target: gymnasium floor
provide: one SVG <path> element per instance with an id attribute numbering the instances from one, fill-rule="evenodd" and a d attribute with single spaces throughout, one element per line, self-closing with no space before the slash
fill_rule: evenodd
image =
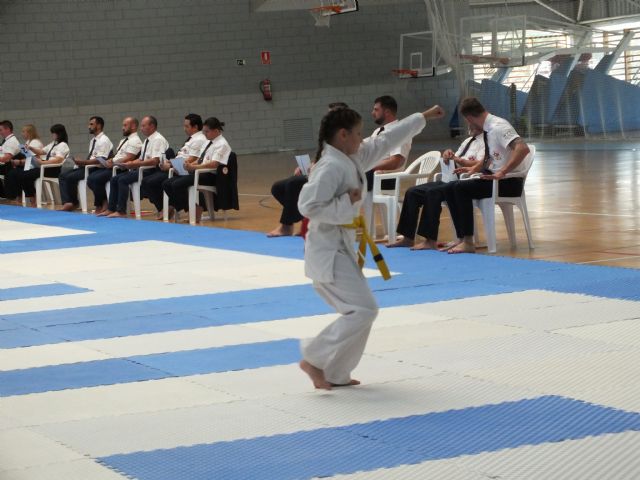
<path id="1" fill-rule="evenodd" d="M 356 375 L 363 386 L 317 393 L 297 367 L 299 338 L 312 336 L 336 316 L 316 295 L 302 273 L 302 241 L 298 238 L 266 239 L 262 233 L 277 222 L 277 212 L 264 187 L 290 170 L 290 154 L 240 157 L 241 210 L 211 224 L 231 228 L 210 228 L 116 219 L 0 205 L 0 479 L 5 480 L 45 479 L 84 480 L 270 479 L 329 478 L 354 479 L 635 479 L 640 477 L 640 275 L 639 164 L 632 145 L 544 144 L 526 186 L 537 248 L 530 252 L 519 228 L 519 249 L 509 250 L 501 224 L 497 255 L 457 255 L 382 249 L 395 277 L 386 283 L 371 269 L 366 270 L 382 310 Z"/>

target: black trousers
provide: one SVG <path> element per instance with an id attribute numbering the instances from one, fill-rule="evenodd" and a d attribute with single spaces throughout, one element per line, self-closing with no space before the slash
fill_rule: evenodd
<path id="1" fill-rule="evenodd" d="M 163 182 L 168 179 L 168 172 L 160 170 L 144 177 L 141 183 L 141 198 L 148 198 L 158 211 L 163 210 Z"/>
<path id="2" fill-rule="evenodd" d="M 188 211 L 189 206 L 188 203 L 188 191 L 189 187 L 193 186 L 195 181 L 195 173 L 190 173 L 189 175 L 175 176 L 164 181 L 162 185 L 163 191 L 168 194 L 170 206 L 174 207 L 177 212 L 181 210 Z M 212 186 L 216 184 L 216 173 L 205 173 L 199 175 L 199 184 Z"/>
<path id="3" fill-rule="evenodd" d="M 374 183 L 374 174 L 375 176 L 374 170 L 370 170 L 365 173 L 367 181 L 367 191 L 372 191 Z M 395 187 L 395 179 L 383 179 L 381 183 L 381 190 L 393 190 Z"/>
<path id="4" fill-rule="evenodd" d="M 87 179 L 87 185 L 92 191 L 94 195 L 94 207 L 101 207 L 107 201 L 106 189 L 106 185 L 112 177 L 112 168 L 96 168 L 91 171 Z"/>
<path id="5" fill-rule="evenodd" d="M 0 163 L 0 175 L 3 175 L 5 178 L 4 184 L 0 181 L 0 197 L 5 198 L 12 198 L 7 196 L 4 185 L 6 184 L 6 180 L 7 176 L 12 169 L 13 171 L 13 166 L 12 162 L 7 162 L 9 163 Z"/>
<path id="6" fill-rule="evenodd" d="M 111 178 L 110 182 L 109 209 L 110 211 L 125 214 L 128 200 L 129 200 L 129 186 L 138 181 L 138 169 L 133 169 Z M 156 170 L 153 169 L 143 170 L 143 178 L 154 173 Z"/>
<path id="7" fill-rule="evenodd" d="M 4 197 L 11 200 L 15 200 L 21 193 L 21 189 L 20 178 L 24 170 L 24 166 L 14 166 L 5 173 L 4 184 Z"/>
<path id="8" fill-rule="evenodd" d="M 20 188 L 25 192 L 25 196 L 30 197 L 35 196 L 35 180 L 40 177 L 40 167 L 36 167 L 29 170 L 25 171 L 24 170 L 20 176 Z M 62 167 L 53 167 L 44 169 L 44 177 L 58 177 L 60 173 Z"/>
<path id="9" fill-rule="evenodd" d="M 271 193 L 283 207 L 280 219 L 280 223 L 284 225 L 292 225 L 302 220 L 303 217 L 300 213 L 297 206 L 299 197 L 301 190 L 308 180 L 306 176 L 302 175 L 295 175 L 276 182 L 272 185 Z"/>
<path id="10" fill-rule="evenodd" d="M 436 241 L 438 237 L 441 211 L 441 204 L 445 199 L 445 189 L 452 189 L 452 183 L 439 182 L 430 182 L 415 186 L 408 189 L 405 194 L 403 204 L 397 229 L 397 232 L 407 238 L 413 239 L 417 230 L 418 235 L 422 236 L 431 240 Z M 422 210 L 420 214 L 420 207 Z"/>
<path id="11" fill-rule="evenodd" d="M 60 174 L 59 179 L 59 183 L 62 203 L 72 203 L 74 206 L 79 204 L 77 187 L 79 182 L 84 179 L 85 170 L 84 166 L 79 168 L 67 171 Z M 90 169 L 90 172 L 94 170 L 96 169 Z"/>
<path id="12" fill-rule="evenodd" d="M 453 220 L 460 238 L 474 235 L 474 230 L 473 199 L 491 198 L 493 187 L 493 180 L 472 179 L 474 180 L 461 180 L 456 182 L 452 182 L 452 187 L 445 190 L 445 197 L 452 215 Z M 499 181 L 498 190 L 498 195 L 506 197 L 519 197 L 523 189 L 523 178 L 507 178 Z"/>

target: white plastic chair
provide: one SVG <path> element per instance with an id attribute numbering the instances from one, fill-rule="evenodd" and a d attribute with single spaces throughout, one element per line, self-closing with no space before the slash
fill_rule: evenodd
<path id="1" fill-rule="evenodd" d="M 169 198 L 167 194 L 163 190 L 163 222 L 169 222 Z M 175 170 L 174 168 L 170 168 L 168 174 L 168 178 L 172 178 L 174 174 Z"/>
<path id="2" fill-rule="evenodd" d="M 134 205 L 135 217 L 137 220 L 141 219 L 141 197 L 140 192 L 141 184 L 143 177 L 143 171 L 156 168 L 155 166 L 149 165 L 147 166 L 142 166 L 138 168 L 138 180 L 135 182 L 129 185 L 130 190 L 132 199 Z"/>
<path id="3" fill-rule="evenodd" d="M 505 178 L 523 178 L 523 185 L 522 194 L 518 197 L 502 197 L 498 196 L 498 180 L 493 180 L 493 192 L 491 197 L 477 200 L 473 200 L 474 206 L 479 209 L 482 215 L 484 224 L 488 250 L 489 253 L 496 253 L 495 205 L 497 205 L 501 208 L 505 222 L 509 239 L 512 248 L 516 248 L 516 237 L 513 207 L 516 206 L 521 212 L 527 236 L 529 248 L 534 249 L 529 218 L 526 203 L 524 183 L 526 183 L 526 178 L 534 160 L 536 150 L 534 146 L 529 145 L 530 152 L 523 161 L 523 170 L 519 172 L 506 174 Z M 474 240 L 477 246 L 479 242 L 478 229 L 474 228 Z"/>
<path id="4" fill-rule="evenodd" d="M 213 173 L 217 172 L 217 168 L 207 168 L 205 169 L 199 169 L 195 170 L 194 181 L 194 185 L 188 188 L 189 208 L 189 223 L 192 225 L 196 225 L 196 205 L 199 205 L 199 192 L 203 192 L 206 206 L 210 220 L 214 220 L 215 216 L 214 211 L 214 200 L 213 196 L 217 191 L 215 186 L 205 185 L 199 185 L 199 176 L 203 173 Z M 227 214 L 224 210 L 224 218 L 227 219 Z"/>
<path id="5" fill-rule="evenodd" d="M 45 177 L 45 169 L 61 167 L 70 156 L 72 154 L 69 152 L 63 161 L 58 164 L 43 164 L 35 168 L 40 168 L 40 176 L 34 181 L 35 190 L 36 204 L 37 208 L 42 208 L 42 200 L 43 186 L 45 189 L 48 197 L 54 205 L 61 202 L 60 197 L 58 177 Z M 26 198 L 23 191 L 23 205 L 26 205 Z M 56 186 L 55 192 L 53 191 L 52 186 Z"/>
<path id="6" fill-rule="evenodd" d="M 88 190 L 87 183 L 87 179 L 89 175 L 89 171 L 91 168 L 95 168 L 95 165 L 88 165 L 84 167 L 84 176 L 78 183 L 77 189 L 79 202 L 83 213 L 86 214 L 88 213 L 88 209 L 87 190 Z"/>
<path id="7" fill-rule="evenodd" d="M 441 154 L 439 151 L 430 151 L 419 157 L 410 164 L 404 171 L 379 174 L 374 175 L 374 182 L 370 210 L 365 204 L 365 214 L 368 221 L 371 235 L 375 235 L 374 214 L 373 206 L 378 205 L 384 206 L 386 215 L 386 220 L 383 224 L 389 242 L 396 242 L 396 223 L 401 203 L 400 198 L 400 180 L 405 179 L 415 179 L 415 186 L 432 180 L 435 173 L 439 165 Z M 382 190 L 382 179 L 395 179 L 395 186 L 393 190 Z"/>

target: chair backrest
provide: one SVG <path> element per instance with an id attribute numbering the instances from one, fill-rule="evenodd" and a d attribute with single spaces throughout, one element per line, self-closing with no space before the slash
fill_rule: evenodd
<path id="1" fill-rule="evenodd" d="M 420 178 L 416 180 L 416 186 L 433 180 L 433 176 L 438 168 L 441 156 L 441 153 L 438 151 L 429 151 L 418 159 L 421 162 L 417 173 L 425 174 L 429 174 L 429 177 L 424 178 Z"/>
<path id="2" fill-rule="evenodd" d="M 536 152 L 536 147 L 532 145 L 528 145 L 530 151 L 525 158 L 522 163 L 523 171 L 522 169 L 523 175 L 523 176 L 526 180 L 527 174 L 528 176 L 529 171 L 533 164 Z"/>

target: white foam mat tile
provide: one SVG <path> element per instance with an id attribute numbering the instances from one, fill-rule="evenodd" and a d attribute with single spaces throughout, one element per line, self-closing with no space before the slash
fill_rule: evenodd
<path id="1" fill-rule="evenodd" d="M 511 386 L 531 389 L 542 393 L 559 395 L 626 410 L 640 412 L 640 351 L 634 349 L 602 353 L 597 353 L 582 357 L 535 361 L 496 368 L 466 370 L 465 375 Z"/>
<path id="2" fill-rule="evenodd" d="M 640 312 L 638 312 L 639 317 L 634 319 L 610 322 L 595 325 L 556 330 L 554 333 L 587 340 L 598 340 L 612 344 L 640 347 Z"/>
<path id="3" fill-rule="evenodd" d="M 90 459 L 82 459 L 62 463 L 58 463 L 43 465 L 16 470 L 3 471 L 1 476 L 2 480 L 125 480 L 125 477 L 105 467 Z"/>
<path id="4" fill-rule="evenodd" d="M 185 377 L 85 388 L 7 397 L 0 399 L 0 405 L 4 414 L 22 425 L 34 425 L 145 412 L 169 410 L 198 405 L 208 405 L 228 402 L 234 400 L 232 396 L 191 382 Z"/>
<path id="5" fill-rule="evenodd" d="M 108 339 L 77 342 L 77 345 L 90 349 L 100 351 L 115 357 L 123 357 L 200 349 L 279 340 L 286 337 L 276 334 L 265 332 L 239 325 L 224 325 L 226 326 L 193 329 L 123 337 Z"/>
<path id="6" fill-rule="evenodd" d="M 429 303 L 428 310 L 431 314 L 459 317 L 469 317 L 493 315 L 503 313 L 506 307 L 512 312 L 516 312 L 562 305 L 572 305 L 578 303 L 587 303 L 597 300 L 597 298 L 579 294 L 570 294 L 541 290 L 529 290 L 517 292 L 483 296 Z"/>
<path id="7" fill-rule="evenodd" d="M 300 369 L 297 364 L 293 364 L 246 370 L 225 372 L 194 376 L 190 377 L 194 382 L 211 387 L 242 399 L 255 399 L 300 394 L 311 392 L 313 388 L 307 376 Z M 432 370 L 422 367 L 403 364 L 395 361 L 379 358 L 365 354 L 352 375 L 366 385 L 375 384 L 428 376 L 435 374 Z"/>
<path id="8" fill-rule="evenodd" d="M 280 335 L 284 338 L 305 338 L 314 336 L 338 317 L 337 313 L 317 315 L 262 322 L 251 323 L 246 325 L 252 328 Z M 421 311 L 419 304 L 406 307 L 392 307 L 380 309 L 379 314 L 373 324 L 373 330 L 402 325 L 416 325 L 446 320 L 451 317 L 430 314 L 427 310 Z"/>
<path id="9" fill-rule="evenodd" d="M 0 242 L 5 241 L 28 240 L 32 239 L 47 238 L 76 235 L 89 234 L 96 233 L 91 231 L 81 230 L 28 223 L 0 219 Z"/>
<path id="10" fill-rule="evenodd" d="M 507 480 L 602 480 L 606 479 L 617 480 L 636 480 L 640 471 L 640 432 L 626 432 L 576 440 L 522 447 L 477 455 L 460 457 L 455 463 L 459 466 L 487 476 L 482 478 L 497 478 Z"/>
<path id="11" fill-rule="evenodd" d="M 545 332 L 526 332 L 520 334 L 501 337 L 476 340 L 466 342 L 458 348 L 454 348 L 449 344 L 428 346 L 393 352 L 379 353 L 382 357 L 408 364 L 419 365 L 441 371 L 464 372 L 473 369 L 498 367 L 526 362 L 538 361 L 539 359 L 566 358 L 572 359 L 579 356 L 586 356 L 594 353 L 625 349 L 624 346 L 617 347 L 594 340 L 583 340 Z"/>
<path id="12" fill-rule="evenodd" d="M 3 268 L 0 265 L 0 289 L 17 288 L 30 286 L 41 285 L 50 282 L 47 280 L 34 275 L 25 275 L 24 273 L 20 274 L 5 272 Z"/>
<path id="13" fill-rule="evenodd" d="M 504 311 L 478 319 L 479 320 L 494 324 L 517 326 L 538 330 L 551 331 L 576 326 L 581 326 L 636 318 L 640 317 L 640 302 L 623 300 L 599 298 L 591 302 L 585 303 L 573 303 L 523 311 Z"/>
<path id="14" fill-rule="evenodd" d="M 441 374 L 417 379 L 376 384 L 367 384 L 352 388 L 337 388 L 327 392 L 312 392 L 308 394 L 287 396 L 279 398 L 262 399 L 261 402 L 283 411 L 298 415 L 323 425 L 334 427 L 372 421 L 445 411 L 527 398 L 532 398 L 538 395 L 530 391 L 462 377 L 450 374 Z"/>
<path id="15" fill-rule="evenodd" d="M 109 355 L 105 354 L 78 344 L 70 343 L 60 343 L 38 346 L 8 349 L 0 349 L 0 371 L 5 371 L 40 367 L 50 365 L 57 365 L 108 359 Z"/>
<path id="16" fill-rule="evenodd" d="M 58 462 L 75 460 L 83 458 L 81 454 L 51 439 L 40 433 L 27 429 L 16 429 L 0 431 L 0 472 L 6 470 L 19 469 Z M 4 480 L 4 472 L 0 476 Z"/>
<path id="17" fill-rule="evenodd" d="M 488 480 L 488 477 L 458 466 L 455 460 L 438 460 L 426 462 L 414 465 L 405 465 L 393 468 L 376 470 L 345 475 L 337 475 L 329 478 L 333 480 L 428 480 L 432 479 L 447 480 Z"/>
<path id="18" fill-rule="evenodd" d="M 318 425 L 304 419 L 251 402 L 237 402 L 159 412 L 94 419 L 77 422 L 46 425 L 34 428 L 44 434 L 93 457 L 109 456 L 113 454 L 152 450 L 265 436 L 315 429 Z"/>
<path id="19" fill-rule="evenodd" d="M 424 324 L 381 328 L 371 333 L 365 352 L 376 353 L 400 350 L 429 345 L 441 345 L 486 338 L 491 338 L 515 335 L 524 331 L 520 328 L 498 325 L 491 325 L 471 320 L 455 319 Z"/>

